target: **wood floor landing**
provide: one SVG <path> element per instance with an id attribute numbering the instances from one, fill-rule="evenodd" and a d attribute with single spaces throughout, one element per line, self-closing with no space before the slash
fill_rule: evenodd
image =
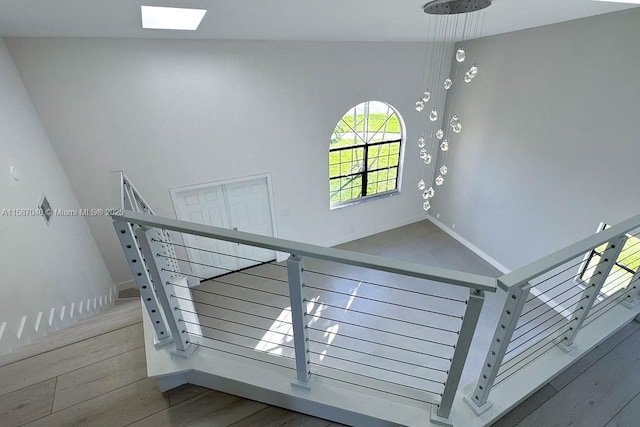
<path id="1" fill-rule="evenodd" d="M 279 426 L 284 425 L 307 426 L 336 426 L 330 422 L 192 385 L 186 385 L 165 393 L 160 392 L 154 380 L 147 377 L 140 301 L 128 301 L 101 315 L 35 343 L 17 353 L 0 360 L 0 423 L 3 427 L 28 426 L 167 426 L 199 425 L 206 426 Z"/>

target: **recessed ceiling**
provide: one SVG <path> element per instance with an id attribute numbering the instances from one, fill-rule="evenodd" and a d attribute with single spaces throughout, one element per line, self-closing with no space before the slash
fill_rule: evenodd
<path id="1" fill-rule="evenodd" d="M 0 36 L 45 37 L 102 37 L 267 40 L 370 41 L 424 41 L 426 19 L 422 9 L 427 0 L 325 0 L 319 3 L 301 0 L 230 0 L 144 1 L 145 5 L 184 7 L 209 10 L 198 30 L 191 32 L 182 32 L 142 29 L 140 23 L 140 3 L 129 0 L 90 1 L 86 0 L 0 0 Z M 483 35 L 492 35 L 626 9 L 638 6 L 589 0 L 496 0 L 487 11 Z"/>

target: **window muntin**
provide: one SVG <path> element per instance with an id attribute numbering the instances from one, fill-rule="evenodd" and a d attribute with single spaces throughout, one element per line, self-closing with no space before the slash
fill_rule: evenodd
<path id="1" fill-rule="evenodd" d="M 619 291 L 627 288 L 640 267 L 640 238 L 631 235 L 627 235 L 628 238 L 611 271 L 605 281 L 601 289 L 601 295 L 606 296 L 610 296 Z M 591 279 L 607 245 L 604 244 L 599 247 L 592 250 L 583 266 L 579 276 L 582 281 L 587 282 Z M 604 224 L 599 231 L 609 228 L 609 224 Z"/>
<path id="2" fill-rule="evenodd" d="M 332 135 L 329 152 L 330 203 L 332 208 L 348 205 L 360 199 L 397 192 L 401 165 L 401 152 L 403 140 L 402 124 L 398 114 L 390 105 L 376 101 L 368 101 L 353 107 L 341 118 Z"/>

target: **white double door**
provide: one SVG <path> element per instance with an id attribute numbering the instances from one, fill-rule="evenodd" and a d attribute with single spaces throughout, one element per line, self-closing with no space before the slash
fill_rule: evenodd
<path id="1" fill-rule="evenodd" d="M 214 184 L 184 189 L 174 190 L 172 194 L 178 218 L 196 223 L 270 236 L 274 236 L 274 231 L 267 177 L 223 184 Z M 276 259 L 276 253 L 271 250 L 192 235 L 183 234 L 185 246 L 192 247 L 186 249 L 193 273 L 200 278 L 210 278 Z"/>

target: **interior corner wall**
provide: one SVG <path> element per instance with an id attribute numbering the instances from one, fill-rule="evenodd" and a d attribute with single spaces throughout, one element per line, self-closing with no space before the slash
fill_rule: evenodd
<path id="1" fill-rule="evenodd" d="M 0 39 L 0 241 L 0 272 L 0 355 L 26 344 L 36 337 L 41 336 L 109 307 L 114 297 L 111 278 L 97 247 L 85 218 L 53 216 L 48 226 L 42 217 L 17 210 L 36 210 L 42 194 L 46 195 L 53 209 L 77 210 L 79 205 L 54 150 L 51 145 L 4 42 Z M 12 166 L 18 181 L 11 173 Z"/>
<path id="2" fill-rule="evenodd" d="M 424 88 L 420 88 L 424 55 L 424 43 L 351 43 L 100 39 L 35 39 L 17 38 L 6 41 L 33 101 L 82 205 L 90 207 L 104 207 L 107 199 L 109 171 L 124 170 L 159 216 L 175 217 L 168 189 L 271 172 L 279 237 L 323 245 L 333 245 L 426 218 L 416 184 L 422 172 L 416 142 L 428 110 L 417 114 L 414 103 Z M 328 152 L 330 136 L 342 115 L 360 102 L 374 99 L 392 104 L 403 116 L 408 134 L 400 195 L 333 210 L 329 210 Z M 90 224 L 114 280 L 125 281 L 131 277 L 109 220 L 91 217 Z"/>
<path id="3" fill-rule="evenodd" d="M 463 132 L 451 143 L 447 160 L 448 172 L 445 185 L 434 200 L 431 216 L 440 215 L 440 220 L 468 241 L 511 270 L 524 265 L 593 233 L 601 221 L 615 223 L 640 213 L 638 185 L 640 181 L 640 122 L 639 118 L 640 70 L 640 8 L 465 42 L 467 68 L 476 61 L 480 73 L 471 83 L 459 85 L 452 90 L 447 101 L 446 118 L 456 113 L 463 123 Z"/>

